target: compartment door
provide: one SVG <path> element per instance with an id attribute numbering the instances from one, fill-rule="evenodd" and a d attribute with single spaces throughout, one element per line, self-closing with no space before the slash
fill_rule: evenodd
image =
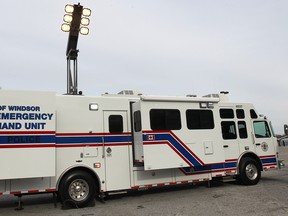
<path id="1" fill-rule="evenodd" d="M 104 143 L 103 141 L 105 163 L 106 185 L 106 190 L 109 191 L 114 190 L 118 190 L 130 188 L 130 178 L 129 171 L 130 167 L 129 162 L 129 145 L 131 145 L 131 136 L 128 132 L 128 127 L 127 111 L 104 111 Z"/>
<path id="2" fill-rule="evenodd" d="M 136 102 L 132 104 L 132 118 L 133 142 L 133 149 L 134 155 L 133 155 L 135 163 L 136 162 L 144 162 L 143 142 L 142 127 L 142 122 L 141 109 L 140 102 Z"/>

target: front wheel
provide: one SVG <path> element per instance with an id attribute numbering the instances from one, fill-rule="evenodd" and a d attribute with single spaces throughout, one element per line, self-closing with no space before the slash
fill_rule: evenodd
<path id="1" fill-rule="evenodd" d="M 239 169 L 240 173 L 239 175 L 239 179 L 243 185 L 256 185 L 259 181 L 261 177 L 261 172 L 259 163 L 255 160 L 256 159 L 246 157 L 241 160 L 241 161 Z"/>
<path id="2" fill-rule="evenodd" d="M 93 178 L 89 173 L 82 171 L 73 171 L 70 173 L 66 174 L 62 180 L 61 181 L 59 188 L 59 194 L 62 201 L 62 202 L 66 203 L 71 206 L 73 202 L 73 204 L 78 207 L 84 207 L 88 205 L 88 204 L 92 202 L 97 192 L 97 189 L 96 184 Z"/>

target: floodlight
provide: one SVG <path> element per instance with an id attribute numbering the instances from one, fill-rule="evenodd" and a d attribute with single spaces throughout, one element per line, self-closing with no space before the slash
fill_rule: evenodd
<path id="1" fill-rule="evenodd" d="M 83 35 L 88 35 L 89 33 L 89 28 L 85 27 L 81 27 L 80 29 L 80 33 Z"/>
<path id="2" fill-rule="evenodd" d="M 87 8 L 84 8 L 82 11 L 82 15 L 88 17 L 91 15 L 91 10 Z"/>
<path id="3" fill-rule="evenodd" d="M 79 3 L 73 5 L 67 4 L 65 7 L 65 14 L 63 18 L 64 22 L 61 26 L 61 30 L 65 32 L 69 32 L 67 47 L 66 51 L 67 63 L 67 94 L 77 95 L 76 94 L 82 95 L 81 91 L 78 92 L 78 71 L 77 67 L 78 67 L 77 59 L 79 50 L 77 48 L 79 33 L 83 35 L 89 35 L 89 28 L 87 27 L 90 23 L 90 19 L 88 18 L 91 14 L 91 10 L 87 8 L 83 8 L 83 6 Z M 90 108 L 90 110 L 98 110 L 98 104 L 93 104 Z"/>
<path id="4" fill-rule="evenodd" d="M 71 23 L 73 19 L 72 15 L 68 14 L 65 14 L 63 18 L 64 22 Z"/>
<path id="5" fill-rule="evenodd" d="M 61 25 L 61 30 L 65 32 L 69 32 L 70 30 L 70 25 L 66 23 L 65 23 Z"/>
<path id="6" fill-rule="evenodd" d="M 90 22 L 89 18 L 83 17 L 81 20 L 81 24 L 85 26 L 88 26 Z"/>
<path id="7" fill-rule="evenodd" d="M 68 13 L 72 14 L 74 10 L 74 6 L 72 5 L 67 4 L 65 7 L 65 12 Z"/>

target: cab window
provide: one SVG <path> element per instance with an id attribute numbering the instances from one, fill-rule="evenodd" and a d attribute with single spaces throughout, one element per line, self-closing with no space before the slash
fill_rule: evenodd
<path id="1" fill-rule="evenodd" d="M 222 136 L 224 140 L 236 139 L 237 137 L 235 123 L 234 121 L 223 121 L 222 123 L 221 121 Z"/>
<path id="2" fill-rule="evenodd" d="M 269 127 L 266 121 L 255 121 L 253 122 L 255 137 L 258 138 L 264 138 L 271 137 L 271 133 L 269 129 Z"/>

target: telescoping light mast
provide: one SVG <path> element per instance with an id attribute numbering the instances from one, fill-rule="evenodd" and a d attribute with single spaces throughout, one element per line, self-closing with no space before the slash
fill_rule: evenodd
<path id="1" fill-rule="evenodd" d="M 91 10 L 87 8 L 83 8 L 83 6 L 79 3 L 72 5 L 67 4 L 65 7 L 65 11 L 66 13 L 63 18 L 64 23 L 61 26 L 61 30 L 65 32 L 69 32 L 66 54 L 67 60 L 67 94 L 74 95 L 78 95 L 78 80 L 77 59 L 79 50 L 77 48 L 79 33 L 83 35 L 89 35 L 89 29 L 87 26 L 89 25 L 90 21 L 88 17 L 91 15 Z M 73 72 L 72 74 L 71 68 L 71 64 Z"/>

